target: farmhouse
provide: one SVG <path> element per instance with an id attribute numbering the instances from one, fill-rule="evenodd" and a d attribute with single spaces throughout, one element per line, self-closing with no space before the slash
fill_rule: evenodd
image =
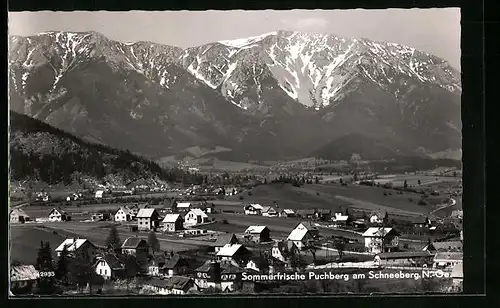
<path id="1" fill-rule="evenodd" d="M 370 215 L 369 220 L 371 224 L 382 224 L 385 216 L 386 216 L 386 212 L 379 210 L 375 211 L 373 211 Z"/>
<path id="2" fill-rule="evenodd" d="M 184 295 L 188 293 L 192 290 L 196 290 L 196 287 L 192 278 L 179 276 L 175 276 L 170 278 L 164 279 L 153 278 L 148 281 L 144 283 L 144 288 L 152 291 L 157 294 L 162 295 Z"/>
<path id="3" fill-rule="evenodd" d="M 29 216 L 21 209 L 17 208 L 15 208 L 10 211 L 10 222 L 13 223 L 23 223 L 31 220 Z"/>
<path id="4" fill-rule="evenodd" d="M 251 269 L 260 273 L 269 273 L 270 263 L 268 259 L 264 256 L 262 255 L 258 255 L 260 256 L 255 256 L 251 257 L 245 267 L 245 268 L 250 269 Z"/>
<path id="5" fill-rule="evenodd" d="M 231 233 L 227 234 L 219 235 L 215 243 L 215 252 L 217 253 L 223 247 L 228 244 L 230 245 L 239 244 L 239 242 L 235 235 L 236 234 Z"/>
<path id="6" fill-rule="evenodd" d="M 59 258 L 65 247 L 68 255 L 77 258 L 82 258 L 91 262 L 94 260 L 96 253 L 96 246 L 86 239 L 74 238 L 70 238 L 72 239 L 67 239 L 60 244 L 55 250 Z"/>
<path id="7" fill-rule="evenodd" d="M 437 252 L 443 252 L 447 251 L 452 252 L 458 252 L 462 251 L 463 247 L 463 245 L 461 241 L 445 241 L 441 242 L 432 242 L 424 246 L 422 250 L 424 251 Z"/>
<path id="8" fill-rule="evenodd" d="M 146 208 L 148 209 L 140 209 L 137 215 L 138 229 L 141 230 L 145 231 L 154 230 L 159 227 L 159 215 L 156 209 Z"/>
<path id="9" fill-rule="evenodd" d="M 192 204 L 188 202 L 179 202 L 181 203 L 177 203 L 175 209 L 180 212 L 187 212 L 192 208 Z"/>
<path id="10" fill-rule="evenodd" d="M 133 237 L 128 237 L 124 242 L 121 247 L 122 249 L 122 254 L 127 255 L 131 255 L 136 256 L 137 259 L 147 259 L 147 258 L 149 254 L 149 246 L 146 240 L 145 240 L 141 238 Z"/>
<path id="11" fill-rule="evenodd" d="M 434 257 L 434 267 L 437 268 L 451 268 L 460 263 L 463 263 L 463 253 L 461 252 L 437 252 Z"/>
<path id="12" fill-rule="evenodd" d="M 206 213 L 209 214 L 214 212 L 215 210 L 215 205 L 212 203 L 208 203 L 204 202 L 204 203 L 200 205 L 200 209 Z"/>
<path id="13" fill-rule="evenodd" d="M 426 267 L 432 265 L 433 256 L 430 252 L 424 251 L 411 251 L 409 252 L 390 252 L 380 253 L 375 256 L 374 261 L 376 265 L 389 266 L 413 266 Z"/>
<path id="14" fill-rule="evenodd" d="M 163 231 L 166 232 L 175 232 L 183 229 L 183 226 L 184 220 L 180 214 L 167 214 L 164 218 L 162 222 L 163 224 Z"/>
<path id="15" fill-rule="evenodd" d="M 222 247 L 216 255 L 218 261 L 225 261 L 234 264 L 235 266 L 239 266 L 245 264 L 249 260 L 247 259 L 251 256 L 251 252 L 241 244 L 237 244 L 231 245 L 229 244 Z"/>
<path id="16" fill-rule="evenodd" d="M 186 225 L 191 226 L 208 222 L 208 217 L 201 209 L 197 208 L 196 209 L 192 209 L 185 215 L 184 220 Z"/>
<path id="17" fill-rule="evenodd" d="M 16 266 L 12 265 L 10 271 L 10 290 L 15 294 L 27 294 L 32 293 L 33 288 L 37 285 L 37 282 L 39 278 L 39 273 L 33 265 L 20 265 Z"/>
<path id="18" fill-rule="evenodd" d="M 431 227 L 432 223 L 430 219 L 427 217 L 417 217 L 413 222 L 413 226 L 416 228 L 427 228 Z"/>
<path id="19" fill-rule="evenodd" d="M 296 215 L 294 211 L 290 209 L 285 209 L 281 211 L 279 215 L 281 217 L 295 217 Z"/>
<path id="20" fill-rule="evenodd" d="M 105 221 L 110 220 L 110 214 L 106 212 L 104 213 L 98 213 L 92 214 L 91 219 L 93 221 Z"/>
<path id="21" fill-rule="evenodd" d="M 178 254 L 171 254 L 166 257 L 164 265 L 160 267 L 160 273 L 165 276 L 170 277 L 177 275 L 184 275 L 188 274 L 192 271 L 191 260 L 185 257 L 183 257 Z"/>
<path id="22" fill-rule="evenodd" d="M 54 222 L 59 221 L 67 221 L 71 220 L 71 218 L 66 212 L 59 208 L 53 208 L 49 213 L 49 221 Z"/>
<path id="23" fill-rule="evenodd" d="M 270 206 L 264 206 L 262 210 L 262 216 L 271 217 L 277 217 L 278 215 L 278 213 L 275 208 L 274 208 Z"/>
<path id="24" fill-rule="evenodd" d="M 323 209 L 318 209 L 315 214 L 317 219 L 321 221 L 327 221 L 331 219 L 331 210 Z"/>
<path id="25" fill-rule="evenodd" d="M 148 267 L 148 274 L 151 276 L 160 276 L 160 269 L 164 266 L 166 261 L 164 256 L 162 255 L 156 255 L 150 257 Z"/>
<path id="26" fill-rule="evenodd" d="M 287 238 L 288 244 L 289 249 L 294 245 L 300 250 L 304 249 L 307 246 L 319 235 L 318 229 L 307 222 L 301 222 L 292 231 Z"/>
<path id="27" fill-rule="evenodd" d="M 105 196 L 105 192 L 102 190 L 97 190 L 95 193 L 95 199 L 101 199 Z"/>
<path id="28" fill-rule="evenodd" d="M 258 243 L 264 242 L 268 242 L 271 240 L 270 237 L 270 231 L 268 227 L 264 226 L 249 226 L 245 231 L 245 238 L 246 238 L 251 241 Z"/>
<path id="29" fill-rule="evenodd" d="M 261 215 L 262 211 L 263 211 L 263 207 L 259 204 L 250 204 L 246 206 L 245 205 L 244 212 L 245 210 L 245 215 Z"/>
<path id="30" fill-rule="evenodd" d="M 95 266 L 95 272 L 102 277 L 107 280 L 116 278 L 120 278 L 124 277 L 126 272 L 126 268 L 125 264 L 121 261 L 119 259 L 116 255 L 112 254 L 105 254 L 105 255 L 98 257 Z"/>
<path id="31" fill-rule="evenodd" d="M 397 250 L 399 245 L 399 233 L 392 228 L 385 228 L 371 227 L 366 230 L 362 235 L 365 239 L 365 248 L 369 253 L 377 254 L 383 252 L 392 252 Z"/>
<path id="32" fill-rule="evenodd" d="M 208 260 L 201 266 L 195 270 L 195 284 L 202 290 L 212 287 L 223 292 L 230 292 L 241 289 L 244 284 L 242 281 L 242 276 L 243 270 L 240 268 L 228 263 L 221 263 L 217 261 Z"/>
<path id="33" fill-rule="evenodd" d="M 114 220 L 118 222 L 126 222 L 131 221 L 134 216 L 130 208 L 126 207 L 120 207 L 114 216 Z"/>
<path id="34" fill-rule="evenodd" d="M 296 213 L 296 215 L 302 218 L 307 219 L 315 219 L 316 217 L 316 210 L 297 210 Z"/>
<path id="35" fill-rule="evenodd" d="M 349 216 L 348 215 L 344 215 L 341 213 L 335 213 L 333 217 L 332 216 L 332 221 L 339 225 L 346 225 L 349 218 Z"/>

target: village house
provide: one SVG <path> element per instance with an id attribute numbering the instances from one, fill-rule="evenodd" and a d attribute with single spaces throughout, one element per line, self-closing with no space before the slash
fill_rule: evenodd
<path id="1" fill-rule="evenodd" d="M 92 214 L 91 219 L 93 221 L 107 221 L 111 219 L 110 214 L 109 212 L 105 212 L 103 213 L 96 213 Z"/>
<path id="2" fill-rule="evenodd" d="M 311 220 L 316 218 L 316 210 L 297 210 L 296 212 L 296 216 L 300 217 L 304 219 L 309 219 Z"/>
<path id="3" fill-rule="evenodd" d="M 184 222 L 186 226 L 193 226 L 199 224 L 207 223 L 208 221 L 208 217 L 201 209 L 197 208 L 193 209 L 192 209 L 185 215 L 184 220 Z"/>
<path id="4" fill-rule="evenodd" d="M 284 209 L 280 212 L 279 216 L 282 217 L 296 217 L 296 215 L 294 211 L 290 209 Z"/>
<path id="5" fill-rule="evenodd" d="M 131 209 L 127 207 L 120 207 L 114 216 L 114 220 L 117 222 L 127 222 L 132 220 L 135 215 L 133 215 Z"/>
<path id="6" fill-rule="evenodd" d="M 362 235 L 365 240 L 365 250 L 371 253 L 376 254 L 383 252 L 393 252 L 398 250 L 399 244 L 399 233 L 392 228 L 387 228 L 369 227 Z"/>
<path id="7" fill-rule="evenodd" d="M 176 212 L 189 212 L 191 210 L 192 206 L 193 205 L 189 202 L 180 202 L 176 204 L 175 208 Z"/>
<path id="8" fill-rule="evenodd" d="M 35 201 L 44 202 L 49 202 L 51 200 L 51 196 L 46 192 L 38 192 L 40 193 L 36 193 Z"/>
<path id="9" fill-rule="evenodd" d="M 201 266 L 195 270 L 195 282 L 200 290 L 205 290 L 211 288 L 225 292 L 231 292 L 242 289 L 246 284 L 253 285 L 247 288 L 252 289 L 254 283 L 250 281 L 246 282 L 242 281 L 242 274 L 244 270 L 231 264 L 217 262 L 219 261 L 208 260 Z"/>
<path id="10" fill-rule="evenodd" d="M 423 267 L 432 266 L 433 258 L 433 254 L 427 251 L 409 251 L 407 252 L 390 252 L 380 253 L 375 256 L 374 261 L 375 264 L 381 266 L 396 266 L 409 267 L 414 266 Z"/>
<path id="11" fill-rule="evenodd" d="M 217 252 L 216 256 L 218 261 L 224 261 L 228 263 L 231 263 L 236 266 L 240 266 L 246 264 L 246 263 L 251 255 L 251 252 L 247 248 L 240 244 L 236 244 L 232 245 L 228 244 L 223 247 Z"/>
<path id="12" fill-rule="evenodd" d="M 95 259 L 97 247 L 86 239 L 74 238 L 70 238 L 62 242 L 55 250 L 58 257 L 60 257 L 65 247 L 68 255 L 77 258 L 81 258 L 87 260 L 91 262 Z"/>
<path id="13" fill-rule="evenodd" d="M 218 235 L 217 239 L 215 243 L 215 251 L 216 253 L 220 251 L 220 249 L 226 245 L 230 245 L 239 244 L 239 242 L 236 236 L 232 233 L 230 233 L 226 234 Z"/>
<path id="14" fill-rule="evenodd" d="M 443 252 L 447 251 L 452 252 L 459 252 L 463 250 L 463 245 L 461 241 L 444 241 L 440 242 L 432 242 L 428 244 L 425 245 L 422 250 L 424 251 L 437 252 Z"/>
<path id="15" fill-rule="evenodd" d="M 269 272 L 270 264 L 269 259 L 262 255 L 257 255 L 259 256 L 251 256 L 245 267 L 246 269 L 250 269 L 258 272 L 262 274 L 268 274 Z"/>
<path id="16" fill-rule="evenodd" d="M 149 255 L 149 249 L 150 249 L 149 245 L 146 240 L 141 238 L 135 237 L 128 237 L 123 243 L 121 247 L 121 250 L 122 254 L 127 255 L 131 255 L 136 256 L 137 259 L 147 259 Z"/>
<path id="17" fill-rule="evenodd" d="M 285 241 L 276 241 L 273 246 L 271 250 L 271 253 L 272 257 L 283 262 L 287 264 L 289 264 L 291 258 L 293 254 L 298 254 L 299 252 L 298 248 L 294 245 L 288 246 Z"/>
<path id="18" fill-rule="evenodd" d="M 160 269 L 164 266 L 166 261 L 165 256 L 161 255 L 150 256 L 148 267 L 148 275 L 153 276 L 161 276 L 161 272 Z"/>
<path id="19" fill-rule="evenodd" d="M 94 266 L 95 268 L 95 272 L 102 277 L 107 280 L 119 278 L 122 278 L 126 276 L 126 264 L 119 259 L 117 255 L 109 253 L 102 256 L 97 257 L 97 260 Z"/>
<path id="20" fill-rule="evenodd" d="M 97 190 L 95 193 L 94 198 L 97 199 L 103 199 L 101 198 L 105 197 L 105 191 L 101 190 Z"/>
<path id="21" fill-rule="evenodd" d="M 147 231 L 151 230 L 155 231 L 159 226 L 159 215 L 155 208 L 147 208 L 145 209 L 140 209 L 137 215 L 138 230 L 143 231 Z"/>
<path id="22" fill-rule="evenodd" d="M 271 206 L 265 206 L 264 208 L 263 206 L 262 213 L 261 211 L 262 216 L 271 217 L 277 217 L 278 215 L 278 211 L 277 213 L 276 209 Z"/>
<path id="23" fill-rule="evenodd" d="M 206 214 L 210 214 L 215 212 L 215 205 L 213 203 L 209 203 L 205 202 L 204 203 L 200 205 L 200 209 L 206 213 Z"/>
<path id="24" fill-rule="evenodd" d="M 71 218 L 70 215 L 63 210 L 59 208 L 53 208 L 49 213 L 49 221 L 54 222 L 68 221 L 72 219 Z"/>
<path id="25" fill-rule="evenodd" d="M 315 213 L 316 219 L 322 221 L 329 221 L 331 218 L 331 210 L 323 209 L 317 209 Z"/>
<path id="26" fill-rule="evenodd" d="M 178 254 L 168 254 L 166 256 L 164 265 L 160 267 L 160 274 L 167 277 L 171 277 L 177 275 L 186 275 L 191 274 L 192 270 L 192 263 L 189 259 Z"/>
<path id="27" fill-rule="evenodd" d="M 352 220 L 352 225 L 356 228 L 361 229 L 365 229 L 366 227 L 366 221 L 363 219 L 357 219 L 353 221 Z"/>
<path id="28" fill-rule="evenodd" d="M 143 288 L 153 292 L 159 295 L 183 295 L 187 294 L 192 291 L 197 289 L 195 285 L 194 280 L 188 277 L 179 276 L 176 276 L 164 279 L 153 278 L 145 282 Z"/>
<path id="29" fill-rule="evenodd" d="M 245 230 L 244 235 L 246 239 L 256 243 L 268 242 L 271 241 L 270 236 L 270 231 L 268 227 L 264 226 L 250 226 Z"/>
<path id="30" fill-rule="evenodd" d="M 419 217 L 415 219 L 414 218 L 413 224 L 414 228 L 419 229 L 426 228 L 430 228 L 432 225 L 432 221 L 427 217 Z"/>
<path id="31" fill-rule="evenodd" d="M 245 215 L 261 215 L 263 210 L 263 207 L 259 204 L 250 204 L 244 207 L 244 209 Z"/>
<path id="32" fill-rule="evenodd" d="M 184 221 L 183 217 L 179 214 L 166 214 L 162 222 L 163 224 L 163 231 L 166 232 L 175 232 L 183 229 L 183 225 Z"/>
<path id="33" fill-rule="evenodd" d="M 372 212 L 369 218 L 369 222 L 372 224 L 382 224 L 383 222 L 384 216 L 385 218 L 385 213 L 384 213 L 380 211 Z"/>
<path id="34" fill-rule="evenodd" d="M 300 222 L 292 231 L 287 238 L 288 244 L 289 249 L 294 245 L 300 250 L 301 250 L 308 246 L 315 238 L 319 236 L 319 232 L 317 228 L 308 222 Z"/>
<path id="35" fill-rule="evenodd" d="M 15 208 L 10 211 L 10 223 L 24 223 L 31 220 L 29 216 L 21 209 L 17 208 Z"/>
<path id="36" fill-rule="evenodd" d="M 36 286 L 39 278 L 39 273 L 33 265 L 11 265 L 10 270 L 10 291 L 15 295 L 26 294 L 30 294 Z"/>
<path id="37" fill-rule="evenodd" d="M 434 257 L 434 268 L 452 268 L 456 265 L 460 263 L 463 263 L 463 253 L 461 252 L 437 252 Z"/>

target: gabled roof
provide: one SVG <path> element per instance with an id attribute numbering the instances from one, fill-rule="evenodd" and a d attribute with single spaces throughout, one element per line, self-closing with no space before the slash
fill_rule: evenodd
<path id="1" fill-rule="evenodd" d="M 227 244 L 237 244 L 238 242 L 238 240 L 235 235 L 236 234 L 230 233 L 227 234 L 219 235 L 216 240 L 215 245 L 217 247 L 222 247 L 226 245 Z"/>
<path id="2" fill-rule="evenodd" d="M 205 212 L 198 208 L 194 208 L 196 209 L 191 209 L 188 213 L 188 214 L 191 213 L 195 214 L 196 216 L 200 216 L 204 218 L 207 218 L 208 217 Z"/>
<path id="3" fill-rule="evenodd" d="M 11 266 L 10 277 L 11 281 L 26 281 L 35 280 L 39 278 L 39 273 L 35 268 L 33 265 L 20 265 L 16 266 Z"/>
<path id="4" fill-rule="evenodd" d="M 187 208 L 191 207 L 191 203 L 189 202 L 181 202 L 176 204 L 177 208 Z"/>
<path id="5" fill-rule="evenodd" d="M 295 212 L 293 210 L 289 209 L 284 209 L 281 211 L 287 214 L 295 214 Z"/>
<path id="6" fill-rule="evenodd" d="M 305 229 L 297 229 L 297 228 L 293 230 L 292 231 L 287 238 L 287 240 L 294 241 L 302 241 L 304 238 L 309 232 L 309 230 Z"/>
<path id="7" fill-rule="evenodd" d="M 155 209 L 153 208 L 142 208 L 144 209 L 140 209 L 137 215 L 137 218 L 151 218 L 154 213 L 155 213 Z"/>
<path id="8" fill-rule="evenodd" d="M 125 206 L 121 207 L 120 207 L 115 214 L 115 216 L 118 212 L 118 211 L 122 210 L 126 215 L 130 215 L 131 213 L 131 209 Z"/>
<path id="9" fill-rule="evenodd" d="M 255 209 L 256 210 L 261 210 L 261 211 L 263 210 L 263 206 L 259 204 L 250 204 L 249 207 L 251 207 Z"/>
<path id="10" fill-rule="evenodd" d="M 170 289 L 174 289 L 188 291 L 186 290 L 190 288 L 190 286 L 193 282 L 192 278 L 180 276 L 173 276 L 167 280 L 166 287 Z"/>
<path id="11" fill-rule="evenodd" d="M 314 215 L 316 214 L 316 210 L 297 210 L 296 213 L 300 215 Z"/>
<path id="12" fill-rule="evenodd" d="M 272 211 L 276 212 L 276 209 L 274 207 L 270 206 L 264 206 L 262 210 L 263 214 L 264 213 Z"/>
<path id="13" fill-rule="evenodd" d="M 58 210 L 57 211 L 62 215 L 66 215 L 67 213 L 63 210 L 60 208 L 53 208 L 49 213 L 50 216 L 54 211 Z"/>
<path id="14" fill-rule="evenodd" d="M 142 242 L 146 244 L 148 247 L 147 241 L 144 239 L 136 237 L 130 237 L 126 239 L 122 245 L 121 248 L 130 249 L 134 249 L 138 247 Z"/>
<path id="15" fill-rule="evenodd" d="M 221 248 L 217 254 L 217 256 L 226 256 L 231 257 L 233 256 L 240 250 L 246 249 L 243 245 L 239 244 L 235 244 L 233 245 L 227 244 Z"/>
<path id="16" fill-rule="evenodd" d="M 317 231 L 318 229 L 315 225 L 310 222 L 306 221 L 303 221 L 301 222 L 295 226 L 295 230 L 299 225 L 303 225 L 307 230 L 312 231 Z"/>
<path id="17" fill-rule="evenodd" d="M 149 262 L 150 267 L 151 265 L 164 266 L 164 265 L 166 261 L 165 256 L 161 255 L 157 255 L 150 257 Z"/>
<path id="18" fill-rule="evenodd" d="M 259 234 L 263 232 L 267 227 L 265 226 L 249 226 L 245 231 L 245 233 L 255 234 Z"/>
<path id="19" fill-rule="evenodd" d="M 393 259 L 410 258 L 427 257 L 431 257 L 433 256 L 430 252 L 426 251 L 410 251 L 406 252 L 386 252 L 377 254 L 378 257 L 382 259 Z"/>
<path id="20" fill-rule="evenodd" d="M 399 233 L 392 228 L 388 227 L 384 228 L 370 227 L 361 235 L 364 237 L 384 237 L 388 235 L 398 235 Z"/>
<path id="21" fill-rule="evenodd" d="M 177 221 L 179 219 L 183 219 L 181 215 L 179 214 L 167 214 L 164 218 L 162 222 L 165 223 L 173 223 Z"/>
<path id="22" fill-rule="evenodd" d="M 73 252 L 77 250 L 86 242 L 90 243 L 93 246 L 95 246 L 86 239 L 76 239 L 70 238 L 72 239 L 67 239 L 60 244 L 55 250 L 57 252 L 62 252 L 65 246 L 66 246 L 68 252 Z"/>
<path id="23" fill-rule="evenodd" d="M 463 245 L 461 241 L 444 241 L 442 242 L 432 242 L 432 246 L 438 251 L 443 250 L 452 250 L 454 249 L 461 250 L 463 249 Z"/>
<path id="24" fill-rule="evenodd" d="M 162 268 L 170 269 L 174 269 L 182 260 L 182 258 L 177 254 L 175 254 L 169 258 L 165 260 L 165 263 L 163 267 Z"/>
<path id="25" fill-rule="evenodd" d="M 101 261 L 105 261 L 112 270 L 120 270 L 125 269 L 125 265 L 120 261 L 116 255 L 112 254 L 106 254 L 104 255 L 98 259 L 96 263 L 100 262 Z"/>
<path id="26" fill-rule="evenodd" d="M 10 215 L 14 214 L 19 216 L 30 217 L 24 212 L 25 211 L 19 208 L 15 208 L 10 211 Z"/>

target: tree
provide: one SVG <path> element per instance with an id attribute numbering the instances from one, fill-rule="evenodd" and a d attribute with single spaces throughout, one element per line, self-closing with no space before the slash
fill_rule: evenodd
<path id="1" fill-rule="evenodd" d="M 344 251 L 346 244 L 344 240 L 340 239 L 336 239 L 334 242 L 334 248 L 337 249 L 339 255 L 339 259 L 342 259 L 344 255 Z"/>
<path id="2" fill-rule="evenodd" d="M 387 225 L 389 221 L 388 212 L 385 212 L 385 214 L 383 220 L 383 225 Z"/>
<path id="3" fill-rule="evenodd" d="M 67 284 L 67 277 L 69 265 L 69 261 L 68 254 L 67 246 L 64 246 L 62 251 L 57 262 L 57 266 L 55 272 L 55 277 L 63 282 L 63 284 Z"/>
<path id="4" fill-rule="evenodd" d="M 344 183 L 342 178 L 341 177 L 339 181 L 341 185 L 342 184 Z"/>
<path id="5" fill-rule="evenodd" d="M 152 231 L 151 231 L 148 236 L 148 243 L 151 248 L 154 251 L 152 252 L 156 252 L 160 251 L 160 244 L 154 232 Z"/>
<path id="6" fill-rule="evenodd" d="M 87 260 L 82 258 L 76 258 L 70 264 L 69 270 L 70 280 L 77 285 L 80 292 L 82 292 L 84 288 L 88 285 L 90 286 L 90 293 L 92 293 L 92 279 L 94 275 L 96 275 L 91 263 Z"/>
<path id="7" fill-rule="evenodd" d="M 319 179 L 316 175 L 315 180 L 315 184 L 319 184 Z"/>
<path id="8" fill-rule="evenodd" d="M 408 188 L 407 180 L 405 180 L 404 183 L 404 187 L 405 189 Z"/>
<path id="9" fill-rule="evenodd" d="M 118 232 L 115 226 L 112 226 L 110 230 L 109 234 L 106 241 L 107 246 L 113 248 L 111 249 L 116 249 L 120 247 L 121 247 L 121 243 Z"/>
<path id="10" fill-rule="evenodd" d="M 38 254 L 36 263 L 36 267 L 39 272 L 49 273 L 53 273 L 54 271 L 52 260 L 52 256 L 49 242 L 41 242 L 41 246 L 38 251 Z M 40 294 L 50 295 L 54 293 L 55 289 L 54 281 L 54 277 L 47 275 L 43 275 L 40 279 L 38 285 L 39 290 Z"/>
<path id="11" fill-rule="evenodd" d="M 418 183 L 419 187 L 421 184 L 421 180 L 419 178 Z"/>

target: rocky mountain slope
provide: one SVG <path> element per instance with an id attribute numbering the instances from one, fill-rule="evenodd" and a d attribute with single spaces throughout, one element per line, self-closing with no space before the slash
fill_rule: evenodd
<path id="1" fill-rule="evenodd" d="M 325 35 L 278 31 L 252 38 L 214 43 L 186 49 L 146 42 L 123 43 L 110 40 L 98 33 L 49 32 L 29 37 L 10 37 L 9 78 L 11 110 L 29 115 L 84 138 L 158 158 L 178 154 L 193 146 L 212 148 L 219 146 L 233 150 L 223 154 L 226 159 L 242 160 L 255 159 L 283 159 L 304 156 L 350 134 L 361 134 L 368 139 L 385 140 L 404 149 L 391 148 L 392 153 L 432 153 L 461 147 L 460 95 L 460 73 L 439 58 L 405 46 Z"/>

